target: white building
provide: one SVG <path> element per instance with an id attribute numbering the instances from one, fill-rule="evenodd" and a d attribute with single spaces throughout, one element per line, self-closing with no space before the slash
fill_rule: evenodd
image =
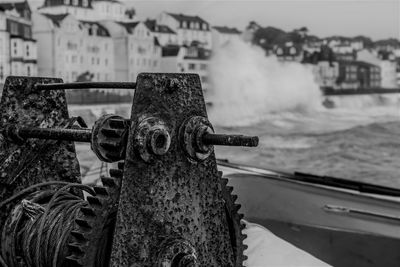
<path id="1" fill-rule="evenodd" d="M 394 54 L 389 52 L 385 51 L 374 53 L 365 49 L 357 52 L 357 60 L 363 61 L 380 67 L 381 73 L 381 87 L 386 88 L 398 88 L 396 73 L 396 63 Z"/>
<path id="2" fill-rule="evenodd" d="M 138 74 L 142 72 L 160 72 L 161 48 L 158 40 L 144 22 L 123 22 L 105 21 L 101 24 L 108 29 L 114 42 L 114 51 L 115 69 L 116 80 L 121 81 L 135 81 Z"/>
<path id="3" fill-rule="evenodd" d="M 181 14 L 176 14 L 164 12 L 157 16 L 156 21 L 157 25 L 165 25 L 177 33 L 178 39 L 178 44 L 183 45 L 190 46 L 193 42 L 198 43 L 204 47 L 208 49 L 212 49 L 212 39 L 210 26 L 208 22 L 197 16 L 193 16 Z"/>
<path id="4" fill-rule="evenodd" d="M 165 25 L 161 25 L 157 24 L 155 20 L 146 20 L 145 23 L 147 27 L 151 32 L 158 40 L 161 46 L 171 45 L 175 45 L 178 44 L 178 37 L 177 33 L 167 26 Z"/>
<path id="5" fill-rule="evenodd" d="M 72 15 L 79 20 L 95 21 L 104 20 L 113 20 L 122 21 L 130 19 L 126 15 L 126 6 L 122 3 L 116 0 L 45 0 L 43 6 L 38 9 L 39 13 L 52 14 L 64 14 L 68 13 Z"/>
<path id="6" fill-rule="evenodd" d="M 69 14 L 64 14 L 58 15 L 34 13 L 33 16 L 34 28 L 33 32 L 38 44 L 38 68 L 40 76 L 60 77 L 69 82 L 75 81 L 79 75 L 88 71 L 93 75 L 93 81 L 114 81 L 115 77 L 114 72 L 113 41 L 107 29 L 97 22 L 89 21 L 81 21 Z"/>
<path id="7" fill-rule="evenodd" d="M 5 78 L 10 75 L 19 76 L 37 76 L 37 46 L 35 41 L 32 36 L 32 30 L 31 11 L 27 1 L 17 2 L 0 2 L 0 83 L 4 83 Z"/>
<path id="8" fill-rule="evenodd" d="M 199 75 L 202 84 L 202 88 L 206 93 L 209 88 L 208 70 L 209 60 L 211 56 L 211 50 L 196 46 L 185 47 L 187 46 L 170 45 L 163 47 L 161 65 L 161 72 L 178 72 L 195 73 Z"/>
<path id="9" fill-rule="evenodd" d="M 230 42 L 236 41 L 240 39 L 241 37 L 241 32 L 235 28 L 223 27 L 217 26 L 213 26 L 211 31 L 212 33 L 212 49 L 214 50 L 224 46 L 225 45 Z"/>

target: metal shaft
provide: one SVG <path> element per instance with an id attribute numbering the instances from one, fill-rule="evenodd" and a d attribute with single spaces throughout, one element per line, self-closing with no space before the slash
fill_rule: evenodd
<path id="1" fill-rule="evenodd" d="M 35 86 L 36 90 L 49 90 L 70 89 L 80 89 L 101 88 L 106 88 L 127 89 L 135 89 L 136 87 L 136 83 L 134 82 L 76 82 L 72 83 L 63 83 L 41 84 L 36 84 Z"/>
<path id="2" fill-rule="evenodd" d="M 47 128 L 25 127 L 8 127 L 6 131 L 2 133 L 13 139 L 21 139 L 34 138 L 43 139 L 60 140 L 82 142 L 91 142 L 92 129 L 71 129 Z"/>
<path id="3" fill-rule="evenodd" d="M 257 136 L 232 135 L 220 134 L 215 134 L 207 133 L 202 136 L 202 140 L 204 144 L 209 145 L 213 145 L 234 146 L 240 146 L 255 147 L 258 145 L 259 139 Z"/>

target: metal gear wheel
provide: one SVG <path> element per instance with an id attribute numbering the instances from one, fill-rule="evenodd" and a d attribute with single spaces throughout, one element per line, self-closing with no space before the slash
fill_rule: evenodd
<path id="1" fill-rule="evenodd" d="M 64 262 L 63 266 L 90 267 L 101 267 L 109 265 L 110 256 L 117 209 L 121 182 L 123 174 L 124 163 L 120 162 L 117 169 L 110 169 L 110 177 L 101 177 L 103 187 L 97 186 L 93 187 L 96 195 L 87 197 L 89 207 L 82 207 L 80 217 L 76 218 L 74 222 L 75 226 L 71 234 L 70 240 L 68 246 L 69 253 Z"/>
<path id="2" fill-rule="evenodd" d="M 226 178 L 222 178 L 223 173 L 219 170 L 218 174 L 220 178 L 221 188 L 222 194 L 225 204 L 226 217 L 227 219 L 231 242 L 232 247 L 234 252 L 235 263 L 234 267 L 241 267 L 245 266 L 244 261 L 248 258 L 243 252 L 247 249 L 247 245 L 242 242 L 247 238 L 247 235 L 242 233 L 242 231 L 245 227 L 245 224 L 241 220 L 243 219 L 244 215 L 238 212 L 242 205 L 235 203 L 237 199 L 237 195 L 233 194 L 232 195 L 233 187 L 227 185 L 229 180 Z"/>

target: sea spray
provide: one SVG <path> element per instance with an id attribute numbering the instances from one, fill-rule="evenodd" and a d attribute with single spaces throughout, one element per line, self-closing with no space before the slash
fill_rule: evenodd
<path id="1" fill-rule="evenodd" d="M 212 87 L 208 100 L 213 104 L 210 110 L 210 118 L 213 123 L 223 126 L 243 126 L 262 121 L 266 114 L 284 111 L 306 112 L 311 110 L 315 110 L 321 107 L 322 99 L 321 91 L 315 81 L 310 69 L 297 62 L 279 62 L 276 57 L 266 57 L 263 50 L 241 40 L 236 40 L 226 44 L 223 48 L 216 50 L 210 63 L 210 75 Z"/>

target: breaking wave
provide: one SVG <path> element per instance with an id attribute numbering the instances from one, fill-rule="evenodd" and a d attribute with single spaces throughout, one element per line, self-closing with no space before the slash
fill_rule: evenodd
<path id="1" fill-rule="evenodd" d="M 266 57 L 263 50 L 241 40 L 237 40 L 226 44 L 223 48 L 216 51 L 210 63 L 210 75 L 212 87 L 209 98 L 212 103 L 210 114 L 211 121 L 218 125 L 241 126 L 253 124 L 262 121 L 266 114 L 287 111 L 299 113 L 306 113 L 321 108 L 322 95 L 310 69 L 298 62 L 279 62 L 275 56 Z"/>

